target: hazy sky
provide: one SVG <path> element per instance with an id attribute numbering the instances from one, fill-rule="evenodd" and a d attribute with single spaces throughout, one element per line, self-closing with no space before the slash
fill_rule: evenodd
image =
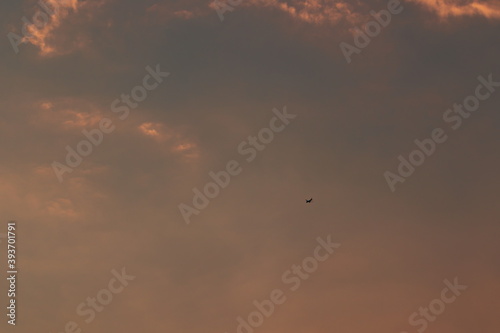
<path id="1" fill-rule="evenodd" d="M 0 6 L 3 40 L 1 44 L 0 179 L 0 236 L 6 233 L 8 220 L 17 220 L 18 271 L 17 326 L 7 325 L 6 310 L 2 310 L 1 332 L 65 332 L 66 323 L 74 321 L 82 332 L 178 332 L 237 333 L 238 319 L 256 311 L 253 301 L 268 299 L 275 288 L 283 291 L 285 299 L 254 333 L 392 333 L 409 332 L 449 333 L 496 332 L 500 326 L 499 207 L 500 86 L 485 81 L 500 82 L 500 4 L 499 0 L 403 0 L 387 26 L 374 33 L 368 45 L 355 44 L 354 38 L 374 17 L 369 12 L 387 10 L 389 1 L 265 0 L 221 1 L 46 0 L 46 9 L 35 1 L 4 0 Z M 231 160 L 240 172 L 186 224 L 178 205 L 193 207 L 194 191 L 213 181 L 209 173 L 223 171 Z M 405 181 L 389 186 L 384 173 L 398 175 L 399 155 L 407 160 L 419 141 L 426 142 L 439 127 L 446 138 Z M 76 308 L 108 287 L 122 267 L 134 278 L 88 324 Z M 328 237 L 341 245 L 294 290 L 284 277 L 294 264 L 299 265 Z M 409 317 L 441 296 L 446 281 L 455 280 L 468 287 L 432 321 L 411 325 Z M 84 130 L 102 133 L 102 141 L 74 168 L 66 163 L 67 149 L 86 149 Z M 8 306 L 6 279 L 0 285 L 0 305 Z M 6 240 L 0 237 L 1 269 L 5 274 Z M 467 98 L 476 111 L 452 111 Z M 134 91 L 135 97 L 147 92 L 143 101 L 123 100 Z M 54 166 L 72 168 L 58 179 Z M 35 16 L 41 20 L 37 27 L 23 25 Z M 251 146 L 258 133 L 269 142 Z M 349 63 L 341 46 L 349 44 Z M 272 125 L 282 131 L 262 130 Z"/>

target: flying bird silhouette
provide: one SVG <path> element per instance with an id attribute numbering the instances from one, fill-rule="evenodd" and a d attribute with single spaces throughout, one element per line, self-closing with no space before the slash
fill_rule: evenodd
<path id="1" fill-rule="evenodd" d="M 313 199 L 312 197 L 311 199 L 307 200 L 306 198 L 306 203 L 311 203 Z"/>

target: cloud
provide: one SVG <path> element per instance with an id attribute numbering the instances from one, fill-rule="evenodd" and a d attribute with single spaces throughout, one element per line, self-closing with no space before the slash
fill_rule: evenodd
<path id="1" fill-rule="evenodd" d="M 69 0 L 44 0 L 45 5 L 35 4 L 35 12 L 34 16 L 27 20 L 34 24 L 26 25 L 27 35 L 23 37 L 23 42 L 31 44 L 39 49 L 39 54 L 44 57 L 51 57 L 65 55 L 85 48 L 92 42 L 89 36 L 84 33 L 84 31 L 80 31 L 75 27 L 83 22 L 87 23 L 92 19 L 92 15 L 97 9 L 105 4 L 107 0 L 93 1 Z"/>
<path id="2" fill-rule="evenodd" d="M 39 8 L 37 13 L 35 15 L 40 14 L 40 16 L 44 15 L 51 14 L 50 19 L 45 23 L 41 24 L 38 26 L 35 24 L 27 26 L 27 31 L 31 34 L 24 37 L 24 41 L 32 44 L 40 49 L 40 54 L 44 56 L 49 56 L 62 53 L 62 51 L 55 48 L 51 43 L 51 39 L 56 29 L 61 26 L 63 20 L 73 13 L 77 12 L 79 7 L 82 3 L 77 0 L 45 0 L 46 8 L 50 8 L 44 12 Z"/>
<path id="3" fill-rule="evenodd" d="M 267 7 L 279 9 L 294 18 L 301 21 L 314 24 L 332 23 L 336 23 L 342 20 L 354 24 L 360 23 L 366 12 L 365 8 L 366 4 L 358 2 L 315 0 L 294 0 L 290 1 L 270 0 L 249 0 L 251 1 L 241 3 L 260 7 Z M 426 6 L 444 17 L 451 16 L 483 16 L 487 18 L 500 18 L 500 5 L 498 1 L 464 0 L 409 0 L 417 3 Z"/>
<path id="4" fill-rule="evenodd" d="M 103 115 L 97 108 L 86 101 L 74 98 L 61 98 L 50 101 L 46 100 L 36 102 L 34 106 L 35 111 L 32 116 L 32 122 L 38 126 L 42 125 L 43 126 L 59 127 L 67 130 L 82 129 L 95 126 L 102 119 Z"/>
<path id="5" fill-rule="evenodd" d="M 361 11 L 357 10 L 351 2 L 343 1 L 311 0 L 295 0 L 291 1 L 269 0 L 247 0 L 238 5 L 239 10 L 243 10 L 243 7 L 248 7 L 277 10 L 287 14 L 292 18 L 299 21 L 314 24 L 334 24 L 340 21 L 345 21 L 353 23 L 359 22 L 362 17 Z M 147 15 L 153 22 L 158 21 L 165 22 L 175 18 L 188 20 L 208 16 L 214 16 L 217 5 L 215 0 L 207 3 L 201 2 L 192 3 L 189 5 L 182 3 L 160 2 L 150 6 L 146 10 Z M 359 2 L 356 6 L 360 6 Z"/>
<path id="6" fill-rule="evenodd" d="M 144 135 L 153 139 L 158 142 L 168 146 L 169 152 L 180 155 L 185 158 L 192 159 L 199 157 L 198 146 L 193 142 L 187 139 L 181 131 L 171 128 L 167 128 L 163 123 L 145 122 L 138 126 L 139 131 Z"/>
<path id="7" fill-rule="evenodd" d="M 464 131 L 456 134 L 406 184 L 396 197 L 389 191 L 381 175 L 402 153 L 411 151 L 414 138 L 424 139 L 432 128 L 442 125 L 441 113 L 473 89 L 476 76 L 494 70 L 499 46 L 492 42 L 497 32 L 487 24 L 455 24 L 453 36 L 432 25 L 424 26 L 425 17 L 439 17 L 422 2 L 414 3 L 376 39 L 353 66 L 347 66 L 337 45 L 357 17 L 364 20 L 370 11 L 383 9 L 388 0 L 372 3 L 280 0 L 270 1 L 244 0 L 222 24 L 207 0 L 187 2 L 109 0 L 99 9 L 94 0 L 72 6 L 44 41 L 56 51 L 40 59 L 39 48 L 30 46 L 38 58 L 10 55 L 3 61 L 1 85 L 5 96 L 0 114 L 2 217 L 19 220 L 19 243 L 23 250 L 23 318 L 28 318 L 22 331 L 61 332 L 67 320 L 80 321 L 74 307 L 106 286 L 110 269 L 125 265 L 142 282 L 130 287 L 86 329 L 94 332 L 175 331 L 194 332 L 208 328 L 214 332 L 236 333 L 236 317 L 252 313 L 254 300 L 264 300 L 274 288 L 289 288 L 281 282 L 282 273 L 311 254 L 316 237 L 331 234 L 342 246 L 342 252 L 325 262 L 256 333 L 291 331 L 321 332 L 332 325 L 342 332 L 399 332 L 408 328 L 407 317 L 435 297 L 442 279 L 457 275 L 472 287 L 469 294 L 428 329 L 440 332 L 494 331 L 496 324 L 492 310 L 470 317 L 476 303 L 495 309 L 500 306 L 492 288 L 500 273 L 498 267 L 497 179 L 500 114 L 493 103 L 471 116 Z M 208 172 L 220 173 L 233 158 L 244 168 L 189 228 L 183 223 L 177 204 L 193 199 L 193 190 L 213 181 Z M 117 128 L 60 185 L 50 163 L 66 159 L 66 144 L 74 148 L 83 137 L 82 130 L 95 128 L 101 116 L 112 119 Z M 112 101 L 142 81 L 145 66 L 159 63 L 174 74 L 168 84 L 153 93 L 123 121 L 109 108 Z M 272 108 L 285 105 L 301 118 L 263 150 L 250 165 L 237 150 L 238 144 L 268 124 Z M 93 43 L 78 49 L 71 42 L 78 36 Z M 304 205 L 307 195 L 314 197 L 313 205 Z M 15 21 L 27 14 L 12 13 Z M 481 15 L 471 19 L 485 21 Z"/>
<path id="8" fill-rule="evenodd" d="M 158 2 L 145 8 L 145 14 L 142 21 L 146 26 L 155 25 L 163 25 L 171 23 L 174 20 L 187 20 L 196 19 L 202 17 L 207 17 L 214 14 L 211 4 L 207 5 L 204 2 L 190 3 L 189 4 L 177 2 Z"/>
<path id="9" fill-rule="evenodd" d="M 78 215 L 71 200 L 63 198 L 59 198 L 55 200 L 54 200 L 49 203 L 48 204 L 46 209 L 48 214 L 66 218 L 73 218 L 78 216 Z"/>
<path id="10" fill-rule="evenodd" d="M 27 29 L 32 36 L 24 37 L 23 41 L 37 47 L 41 56 L 50 57 L 65 55 L 78 51 L 90 52 L 101 38 L 107 39 L 106 43 L 110 42 L 116 29 L 129 30 L 132 18 L 126 15 L 118 18 L 119 8 L 125 5 L 114 0 L 83 1 L 73 0 L 46 0 L 49 7 L 58 7 L 48 22 L 41 27 L 30 25 Z M 351 27 L 362 25 L 366 21 L 373 6 L 364 2 L 354 2 L 339 0 L 332 1 L 324 0 L 249 0 L 241 2 L 234 10 L 244 10 L 250 8 L 284 13 L 294 21 L 314 25 L 329 25 L 346 24 Z M 215 12 L 215 1 L 196 1 L 188 3 L 175 3 L 164 1 L 159 1 L 153 4 L 135 4 L 135 18 L 144 33 L 148 33 L 146 27 L 170 24 L 175 21 L 187 21 L 202 18 L 216 17 Z M 410 0 L 410 1 L 430 10 L 442 17 L 478 16 L 493 19 L 500 19 L 500 4 L 495 1 L 465 0 Z M 91 32 L 96 29 L 102 32 L 98 38 Z"/>
<path id="11" fill-rule="evenodd" d="M 342 1 L 310 0 L 296 0 L 289 2 L 274 0 L 251 0 L 249 4 L 259 7 L 274 8 L 286 13 L 295 19 L 308 23 L 315 24 L 336 23 L 342 20 L 353 23 L 358 22 L 361 17 L 361 15 L 357 13 L 354 7 L 351 3 Z"/>
<path id="12" fill-rule="evenodd" d="M 491 19 L 496 19 L 500 18 L 500 4 L 495 1 L 489 1 L 467 0 L 463 1 L 459 0 L 409 0 L 418 3 L 436 12 L 440 17 L 461 16 L 482 16 Z"/>

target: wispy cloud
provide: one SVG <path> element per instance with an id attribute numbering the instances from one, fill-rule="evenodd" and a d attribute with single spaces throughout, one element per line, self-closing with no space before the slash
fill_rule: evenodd
<path id="1" fill-rule="evenodd" d="M 497 1 L 487 1 L 469 0 L 465 1 L 455 0 L 409 0 L 421 4 L 435 12 L 441 17 L 462 16 L 481 16 L 492 19 L 496 19 L 500 18 L 500 3 Z"/>
<path id="2" fill-rule="evenodd" d="M 199 155 L 198 146 L 193 141 L 188 139 L 181 131 L 157 122 L 144 122 L 138 126 L 139 131 L 144 135 L 151 138 L 157 142 L 168 147 L 168 151 L 175 154 L 178 154 L 185 158 L 192 159 L 197 158 Z"/>

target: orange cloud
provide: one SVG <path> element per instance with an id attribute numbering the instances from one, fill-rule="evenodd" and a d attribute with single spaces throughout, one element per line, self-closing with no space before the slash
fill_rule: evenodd
<path id="1" fill-rule="evenodd" d="M 500 6 L 499 2 L 471 0 L 466 2 L 457 0 L 409 0 L 414 2 L 419 3 L 438 13 L 441 17 L 460 16 L 481 16 L 492 19 L 500 18 Z"/>
<path id="2" fill-rule="evenodd" d="M 45 6 L 36 4 L 36 10 L 34 16 L 28 19 L 29 23 L 33 23 L 26 26 L 28 34 L 23 37 L 22 41 L 38 47 L 40 55 L 46 57 L 58 56 L 68 54 L 76 50 L 81 50 L 88 46 L 92 42 L 89 37 L 79 30 L 75 28 L 75 32 L 68 33 L 68 29 L 62 29 L 69 27 L 69 23 L 74 26 L 78 19 L 88 20 L 92 17 L 91 13 L 97 8 L 101 7 L 105 4 L 107 0 L 82 1 L 80 0 L 44 0 Z"/>
<path id="3" fill-rule="evenodd" d="M 102 113 L 94 107 L 83 101 L 75 99 L 67 98 L 56 101 L 46 101 L 38 102 L 35 106 L 38 112 L 35 113 L 33 117 L 33 121 L 38 124 L 47 124 L 61 126 L 66 129 L 83 128 L 96 125 L 102 119 Z"/>
<path id="4" fill-rule="evenodd" d="M 148 21 L 151 20 L 168 21 L 174 18 L 188 20 L 196 17 L 205 16 L 209 13 L 205 8 L 197 6 L 191 6 L 191 8 L 186 8 L 186 6 L 181 3 L 164 2 L 166 3 L 158 3 L 154 4 L 146 9 L 146 12 L 148 16 Z"/>
<path id="5" fill-rule="evenodd" d="M 345 20 L 352 23 L 358 22 L 361 16 L 355 12 L 353 7 L 348 2 L 338 1 L 316 0 L 297 0 L 290 2 L 275 0 L 251 0 L 248 4 L 261 7 L 271 7 L 282 11 L 294 18 L 301 21 L 314 24 L 335 23 L 341 20 Z"/>
<path id="6" fill-rule="evenodd" d="M 195 158 L 199 156 L 198 152 L 198 148 L 196 144 L 188 140 L 180 131 L 176 131 L 172 128 L 168 128 L 163 124 L 150 122 L 146 122 L 141 124 L 138 128 L 141 133 L 156 140 L 157 142 L 166 143 L 169 147 L 169 151 L 173 153 L 180 154 L 184 157 L 190 159 Z"/>
<path id="7" fill-rule="evenodd" d="M 352 24 L 359 24 L 362 20 L 365 11 L 358 8 L 362 4 L 345 1 L 311 0 L 294 0 L 290 1 L 274 0 L 249 0 L 242 2 L 241 6 L 251 6 L 275 8 L 284 12 L 296 19 L 305 22 L 313 24 L 335 23 L 344 20 Z M 500 18 L 500 3 L 497 1 L 465 0 L 409 0 L 423 5 L 435 11 L 442 17 L 474 15 L 481 16 L 488 18 Z M 211 7 L 214 7 L 212 2 Z"/>
<path id="8" fill-rule="evenodd" d="M 148 136 L 156 138 L 160 138 L 160 132 L 162 127 L 164 127 L 160 124 L 156 123 L 146 122 L 147 123 L 143 123 L 138 127 L 141 133 Z"/>
<path id="9" fill-rule="evenodd" d="M 24 41 L 36 46 L 40 48 L 40 54 L 44 56 L 49 56 L 61 53 L 61 50 L 57 50 L 54 46 L 50 45 L 49 41 L 53 36 L 55 30 L 61 25 L 62 21 L 72 13 L 76 12 L 82 3 L 77 0 L 45 0 L 45 3 L 52 12 L 49 21 L 40 26 L 33 25 L 29 25 L 27 29 L 31 36 L 25 36 Z M 37 11 L 41 11 L 40 7 Z M 50 14 L 44 12 L 45 15 Z"/>
<path id="10" fill-rule="evenodd" d="M 337 23 L 338 21 L 345 20 L 352 23 L 358 22 L 362 16 L 354 11 L 353 6 L 347 2 L 341 1 L 315 0 L 296 0 L 292 1 L 270 0 L 248 0 L 242 2 L 240 6 L 251 6 L 265 8 L 276 9 L 285 13 L 297 20 L 313 24 Z M 208 5 L 213 11 L 217 6 L 216 1 L 214 0 Z M 228 1 L 222 0 L 217 0 L 221 2 L 225 3 Z"/>

